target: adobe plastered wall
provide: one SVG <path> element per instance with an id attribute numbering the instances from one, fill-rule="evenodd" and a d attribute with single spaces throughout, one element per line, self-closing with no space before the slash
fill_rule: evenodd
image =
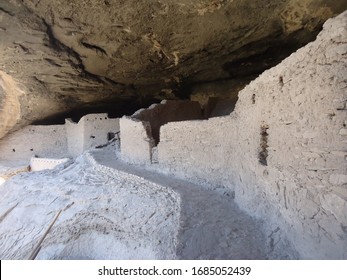
<path id="1" fill-rule="evenodd" d="M 68 143 L 69 153 L 72 156 L 78 156 L 84 151 L 97 146 L 106 144 L 108 141 L 108 133 L 116 133 L 120 130 L 118 118 L 112 119 L 113 118 L 108 118 L 107 114 L 88 114 L 90 115 L 83 116 L 77 124 L 68 119 L 66 121 Z"/>
<path id="2" fill-rule="evenodd" d="M 152 105 L 148 108 L 139 110 L 130 117 L 124 117 L 120 119 L 121 143 L 120 147 L 122 159 L 131 163 L 144 164 L 149 164 L 156 160 L 156 150 L 154 149 L 159 140 L 159 130 L 162 125 L 172 121 L 198 119 L 202 119 L 202 111 L 199 103 L 194 101 L 174 100 L 163 100 L 161 103 Z M 152 154 L 155 154 L 154 159 L 152 159 Z"/>
<path id="3" fill-rule="evenodd" d="M 199 103 L 195 101 L 177 100 L 164 100 L 160 103 L 151 105 L 148 109 L 142 109 L 136 112 L 131 117 L 142 121 L 149 122 L 151 129 L 152 135 L 157 144 L 159 141 L 159 131 L 161 126 L 169 122 L 178 121 L 198 119 L 202 119 L 202 111 Z"/>
<path id="4" fill-rule="evenodd" d="M 215 118 L 204 121 L 194 121 L 170 123 L 162 127 L 160 133 L 161 141 L 158 146 L 159 163 L 169 171 L 191 179 L 229 187 L 235 189 L 235 198 L 241 208 L 263 219 L 267 224 L 273 247 L 288 237 L 302 258 L 329 259 L 347 259 L 347 112 L 347 56 L 347 11 L 336 18 L 326 22 L 316 41 L 299 50 L 277 66 L 265 72 L 239 93 L 239 100 L 234 111 L 230 116 Z"/>
<path id="5" fill-rule="evenodd" d="M 144 164 L 151 164 L 151 155 L 155 142 L 152 136 L 150 124 L 148 122 L 142 121 L 129 117 L 122 117 L 120 120 L 121 142 L 120 145 L 121 155 L 122 159 L 126 161 L 131 163 Z"/>
<path id="6" fill-rule="evenodd" d="M 84 150 L 90 149 L 90 148 L 105 144 L 108 142 L 108 134 L 110 133 L 114 134 L 120 132 L 119 120 L 118 118 L 112 119 L 113 118 L 108 118 L 107 114 L 91 114 L 84 116 L 81 120 L 84 124 L 84 133 L 83 146 Z"/>
<path id="7" fill-rule="evenodd" d="M 39 171 L 49 169 L 53 169 L 60 164 L 68 162 L 69 160 L 68 158 L 58 159 L 44 158 L 40 158 L 32 157 L 30 160 L 30 170 L 33 171 Z"/>
<path id="8" fill-rule="evenodd" d="M 51 158 L 60 158 L 70 156 L 78 156 L 86 150 L 90 148 L 108 143 L 108 132 L 114 133 L 119 132 L 119 119 L 109 119 L 106 114 L 91 114 L 84 116 L 77 124 L 67 118 L 65 125 L 32 125 L 25 127 L 18 131 L 6 136 L 0 140 L 0 160 L 5 161 L 11 161 L 20 160 L 29 161 L 32 156 Z"/>
<path id="9" fill-rule="evenodd" d="M 17 160 L 24 160 L 29 161 L 31 157 L 35 155 L 41 157 L 58 157 L 66 156 L 67 152 L 67 143 L 65 127 L 64 125 L 53 125 L 49 126 L 31 125 L 6 136 L 0 140 L 0 160 L 8 161 Z"/>
<path id="10" fill-rule="evenodd" d="M 65 119 L 65 123 L 67 135 L 68 151 L 69 155 L 74 156 L 74 157 L 80 155 L 83 151 L 83 143 L 84 127 L 84 123 L 80 121 L 77 123 L 73 122 L 71 119 Z"/>

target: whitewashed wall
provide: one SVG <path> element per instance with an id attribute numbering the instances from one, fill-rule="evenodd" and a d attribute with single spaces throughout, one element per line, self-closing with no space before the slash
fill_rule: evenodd
<path id="1" fill-rule="evenodd" d="M 274 246 L 285 239 L 289 239 L 299 253 L 301 258 L 314 258 L 347 259 L 347 109 L 346 105 L 347 95 L 347 11 L 337 18 L 327 21 L 317 40 L 296 52 L 277 66 L 265 72 L 239 93 L 239 100 L 234 111 L 230 116 L 215 118 L 205 121 L 193 121 L 169 123 L 161 127 L 158 149 L 159 164 L 171 172 L 196 181 L 203 181 L 212 185 L 223 185 L 235 190 L 235 198 L 241 208 L 258 217 L 262 218 L 269 228 L 270 243 Z"/>
<path id="2" fill-rule="evenodd" d="M 32 156 L 36 155 L 40 157 L 59 157 L 67 154 L 67 145 L 66 130 L 64 125 L 55 125 L 47 126 L 31 125 L 6 136 L 0 140 L 0 159 L 5 161 L 20 160 L 25 159 L 29 161 Z"/>

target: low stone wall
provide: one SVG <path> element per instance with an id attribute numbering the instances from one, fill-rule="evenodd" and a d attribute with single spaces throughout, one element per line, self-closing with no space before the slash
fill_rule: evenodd
<path id="1" fill-rule="evenodd" d="M 167 123 L 175 121 L 191 120 L 198 119 L 202 119 L 202 111 L 199 103 L 195 101 L 177 100 L 164 100 L 160 103 L 151 105 L 148 109 L 142 109 L 136 112 L 132 116 L 132 118 L 147 122 L 150 124 L 152 136 L 157 144 L 160 141 L 159 136 L 160 138 L 159 131 L 161 126 Z"/>
<path id="2" fill-rule="evenodd" d="M 122 159 L 130 163 L 143 164 L 148 164 L 157 162 L 157 151 L 155 147 L 159 141 L 159 132 L 162 125 L 172 121 L 198 119 L 202 119 L 202 111 L 198 102 L 177 100 L 179 101 L 168 100 L 164 100 L 159 104 L 152 104 L 149 108 L 139 110 L 130 117 L 124 117 L 120 120 L 121 142 L 121 153 Z"/>
<path id="3" fill-rule="evenodd" d="M 324 29 L 314 42 L 301 49 L 277 66 L 265 72 L 239 93 L 239 100 L 234 111 L 230 116 L 215 118 L 205 121 L 194 121 L 170 123 L 161 127 L 158 149 L 159 164 L 171 172 L 190 179 L 203 181 L 215 185 L 223 185 L 235 190 L 235 198 L 241 208 L 263 219 L 268 225 L 272 246 L 288 238 L 303 259 L 347 259 L 347 154 L 346 150 L 347 132 L 346 88 L 347 62 L 346 52 L 347 46 L 347 11 L 338 17 L 325 23 Z"/>
<path id="4" fill-rule="evenodd" d="M 0 160 L 7 161 L 29 161 L 31 157 L 35 156 L 49 158 L 75 157 L 87 150 L 93 147 L 106 144 L 111 136 L 119 132 L 119 119 L 109 119 L 106 114 L 92 114 L 84 116 L 78 123 L 76 123 L 67 118 L 65 125 L 30 125 L 8 135 L 0 140 Z"/>
<path id="5" fill-rule="evenodd" d="M 222 185 L 229 181 L 229 177 L 225 170 L 234 168 L 231 166 L 226 166 L 228 159 L 231 155 L 230 146 L 237 143 L 237 133 L 231 129 L 230 117 L 219 117 L 201 121 L 198 120 L 194 121 L 174 122 L 164 125 L 161 129 L 161 140 L 158 146 L 158 160 L 161 165 L 184 177 L 194 178 L 202 182 L 210 181 L 217 185 Z"/>
<path id="6" fill-rule="evenodd" d="M 35 125 L 30 125 L 20 130 L 10 134 L 0 140 L 0 159 L 5 161 L 20 160 L 25 160 L 29 161 L 32 156 L 36 155 L 40 157 L 45 157 L 58 158 L 68 153 L 67 148 L 67 142 L 65 126 L 63 125 L 53 125 L 49 126 Z"/>
<path id="7" fill-rule="evenodd" d="M 0 140 L 0 160 L 7 161 L 29 161 L 31 157 L 35 156 L 48 158 L 75 157 L 89 149 L 97 146 L 106 144 L 110 137 L 119 132 L 119 119 L 109 119 L 106 114 L 90 114 L 85 116 L 77 123 L 67 119 L 65 125 L 32 125 L 25 127 L 20 130 L 10 134 Z"/>
<path id="8" fill-rule="evenodd" d="M 49 169 L 53 169 L 57 166 L 68 161 L 70 159 L 66 158 L 62 159 L 42 158 L 38 158 L 34 157 L 30 159 L 30 171 L 39 171 Z"/>

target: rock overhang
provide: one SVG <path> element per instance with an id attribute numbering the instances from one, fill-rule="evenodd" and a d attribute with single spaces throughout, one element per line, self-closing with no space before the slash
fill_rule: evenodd
<path id="1" fill-rule="evenodd" d="M 196 86 L 208 82 L 231 81 L 234 88 L 241 88 L 264 70 L 276 64 L 295 50 L 314 39 L 325 20 L 345 10 L 347 6 L 346 1 L 299 1 L 295 0 L 277 1 L 260 0 L 256 1 L 208 0 L 189 1 L 185 0 L 137 1 L 94 1 L 90 0 L 68 1 L 47 1 L 15 0 L 0 4 L 0 27 L 2 46 L 0 70 L 10 75 L 26 93 L 20 98 L 21 112 L 13 128 L 54 115 L 83 110 L 87 113 L 112 109 L 122 115 L 122 107 L 129 103 L 134 110 L 148 105 L 156 100 L 187 98 Z"/>

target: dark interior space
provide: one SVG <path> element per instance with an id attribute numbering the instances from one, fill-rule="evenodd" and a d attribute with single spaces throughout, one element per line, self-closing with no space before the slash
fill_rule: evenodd
<path id="1" fill-rule="evenodd" d="M 42 120 L 36 121 L 31 124 L 36 125 L 48 125 L 63 124 L 65 123 L 65 119 L 69 118 L 73 120 L 74 122 L 78 122 L 84 115 L 90 114 L 103 113 L 107 113 L 110 118 L 119 118 L 125 115 L 131 115 L 138 110 L 142 108 L 145 108 L 149 106 L 154 103 L 159 103 L 161 100 L 154 99 L 150 99 L 145 101 L 139 102 L 120 102 L 116 103 L 106 104 L 95 106 L 96 105 L 82 107 L 82 106 L 69 111 L 53 115 Z"/>

